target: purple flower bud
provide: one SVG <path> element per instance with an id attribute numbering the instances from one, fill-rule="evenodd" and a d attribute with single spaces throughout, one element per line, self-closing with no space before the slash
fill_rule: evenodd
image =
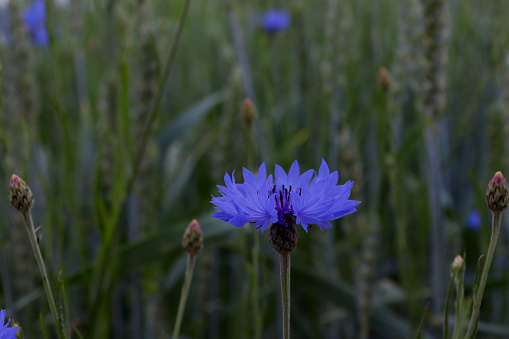
<path id="1" fill-rule="evenodd" d="M 509 195 L 508 186 L 506 180 L 501 172 L 499 171 L 493 177 L 488 185 L 485 198 L 488 207 L 492 212 L 497 213 L 503 212 L 507 207 L 509 203 Z"/>
<path id="2" fill-rule="evenodd" d="M 182 245 L 185 250 L 192 255 L 198 254 L 203 247 L 203 234 L 200 226 L 196 219 L 193 219 L 186 229 L 184 233 L 182 241 Z"/>
<path id="3" fill-rule="evenodd" d="M 17 210 L 22 213 L 27 212 L 32 207 L 34 200 L 32 193 L 29 187 L 21 178 L 14 174 L 13 174 L 10 181 L 9 190 L 9 200 L 12 206 Z"/>

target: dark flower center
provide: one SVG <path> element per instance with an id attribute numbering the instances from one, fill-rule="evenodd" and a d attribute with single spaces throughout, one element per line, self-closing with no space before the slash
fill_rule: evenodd
<path id="1" fill-rule="evenodd" d="M 276 186 L 275 184 L 270 192 L 269 190 L 269 197 L 273 195 L 276 202 L 276 208 L 278 215 L 278 223 L 287 227 L 289 224 L 294 222 L 293 217 L 294 212 L 292 206 L 291 202 L 291 198 L 292 186 L 289 186 L 288 190 L 283 184 L 281 191 L 280 189 L 278 193 L 276 190 Z M 299 196 L 301 193 L 301 189 L 297 188 L 293 192 L 298 192 Z"/>

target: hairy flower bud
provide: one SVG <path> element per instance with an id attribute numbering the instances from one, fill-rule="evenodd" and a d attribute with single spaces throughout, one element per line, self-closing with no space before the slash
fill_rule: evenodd
<path id="1" fill-rule="evenodd" d="M 183 248 L 190 254 L 194 255 L 198 254 L 203 247 L 203 234 L 199 224 L 196 219 L 193 219 L 186 229 L 183 236 L 182 243 Z"/>
<path id="2" fill-rule="evenodd" d="M 464 260 L 462 256 L 461 255 L 457 255 L 454 259 L 452 265 L 452 270 L 454 271 L 458 271 L 462 268 L 464 264 Z"/>
<path id="3" fill-rule="evenodd" d="M 486 193 L 485 199 L 488 207 L 492 212 L 497 213 L 503 212 L 507 207 L 509 203 L 509 195 L 508 186 L 506 180 L 500 171 L 494 174 L 494 176 L 489 183 Z"/>
<path id="4" fill-rule="evenodd" d="M 251 126 L 256 119 L 257 117 L 257 112 L 256 108 L 253 103 L 249 98 L 246 98 L 243 102 L 241 109 L 241 116 L 242 118 L 248 126 Z"/>
<path id="5" fill-rule="evenodd" d="M 34 200 L 32 193 L 30 189 L 26 183 L 21 178 L 14 174 L 13 174 L 10 181 L 9 190 L 9 200 L 12 206 L 17 210 L 22 213 L 27 212 L 32 207 Z"/>
<path id="6" fill-rule="evenodd" d="M 277 223 L 272 223 L 270 230 L 270 235 L 269 240 L 275 250 L 282 254 L 289 254 L 295 247 L 298 241 L 298 235 L 296 229 L 295 224 L 289 221 L 288 226 Z"/>

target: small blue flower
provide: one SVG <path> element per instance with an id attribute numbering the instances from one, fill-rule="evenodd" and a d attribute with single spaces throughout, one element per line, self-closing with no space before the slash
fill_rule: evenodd
<path id="1" fill-rule="evenodd" d="M 249 222 L 254 224 L 254 228 L 260 228 L 263 233 L 271 223 L 277 223 L 287 227 L 291 224 L 300 224 L 307 233 L 308 225 L 318 225 L 319 229 L 332 227 L 330 221 L 334 220 L 355 212 L 360 201 L 348 200 L 353 183 L 351 180 L 342 185 L 337 185 L 338 179 L 338 172 L 329 173 L 329 168 L 323 159 L 318 175 L 313 178 L 314 170 L 308 170 L 301 175 L 297 160 L 293 163 L 288 174 L 277 163 L 275 169 L 275 184 L 272 175 L 267 176 L 265 164 L 261 165 L 256 176 L 244 167 L 243 171 L 244 184 L 236 184 L 233 171 L 231 178 L 227 172 L 224 177 L 226 186 L 217 185 L 222 196 L 218 197 L 213 196 L 211 201 L 218 211 L 212 216 L 225 221 L 239 228 Z"/>
<path id="2" fill-rule="evenodd" d="M 27 26 L 32 40 L 34 44 L 38 46 L 43 47 L 47 46 L 49 42 L 49 36 L 48 32 L 46 28 L 46 9 L 45 5 L 44 0 L 33 0 L 32 5 L 25 10 L 23 16 L 24 21 Z"/>
<path id="3" fill-rule="evenodd" d="M 261 18 L 261 25 L 262 29 L 269 33 L 276 33 L 283 30 L 287 29 L 289 27 L 291 19 L 290 20 L 290 15 L 287 10 L 282 10 L 270 9 L 263 14 Z"/>
<path id="4" fill-rule="evenodd" d="M 468 214 L 466 222 L 468 228 L 476 232 L 480 230 L 482 223 L 482 219 L 481 215 L 478 210 L 474 209 Z"/>
<path id="5" fill-rule="evenodd" d="M 15 334 L 19 329 L 19 327 L 8 327 L 8 326 L 10 322 L 10 318 L 8 319 L 7 324 L 4 325 L 6 313 L 6 310 L 0 310 L 0 324 L 3 326 L 0 326 L 0 339 L 15 339 Z"/>

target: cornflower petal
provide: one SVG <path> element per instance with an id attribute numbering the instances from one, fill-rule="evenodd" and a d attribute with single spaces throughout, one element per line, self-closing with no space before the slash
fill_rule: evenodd
<path id="1" fill-rule="evenodd" d="M 299 188 L 305 185 L 307 186 L 309 183 L 315 171 L 313 170 L 309 170 L 307 171 L 301 175 L 298 181 L 297 186 Z"/>
<path id="2" fill-rule="evenodd" d="M 9 324 L 11 319 L 8 319 L 7 323 L 5 325 L 4 322 L 5 322 L 6 310 L 0 310 L 0 325 L 1 323 L 0 332 L 0 338 L 5 339 L 16 339 L 15 334 L 19 329 L 19 327 L 8 327 Z"/>
<path id="3" fill-rule="evenodd" d="M 319 180 L 325 180 L 329 175 L 329 169 L 327 164 L 323 158 L 322 157 L 322 162 L 319 170 L 318 177 Z"/>
<path id="4" fill-rule="evenodd" d="M 260 188 L 264 185 L 267 178 L 265 163 L 262 163 L 259 169 L 258 170 L 257 176 L 258 188 Z M 272 180 L 271 183 L 272 185 Z"/>
<path id="5" fill-rule="evenodd" d="M 294 161 L 292 165 L 288 174 L 287 187 L 293 186 L 295 188 L 299 180 L 300 175 L 300 171 L 299 166 L 297 161 Z"/>
<path id="6" fill-rule="evenodd" d="M 281 190 L 282 186 L 287 186 L 288 178 L 286 173 L 282 167 L 276 164 L 275 165 L 275 173 L 276 189 L 277 191 Z"/>

